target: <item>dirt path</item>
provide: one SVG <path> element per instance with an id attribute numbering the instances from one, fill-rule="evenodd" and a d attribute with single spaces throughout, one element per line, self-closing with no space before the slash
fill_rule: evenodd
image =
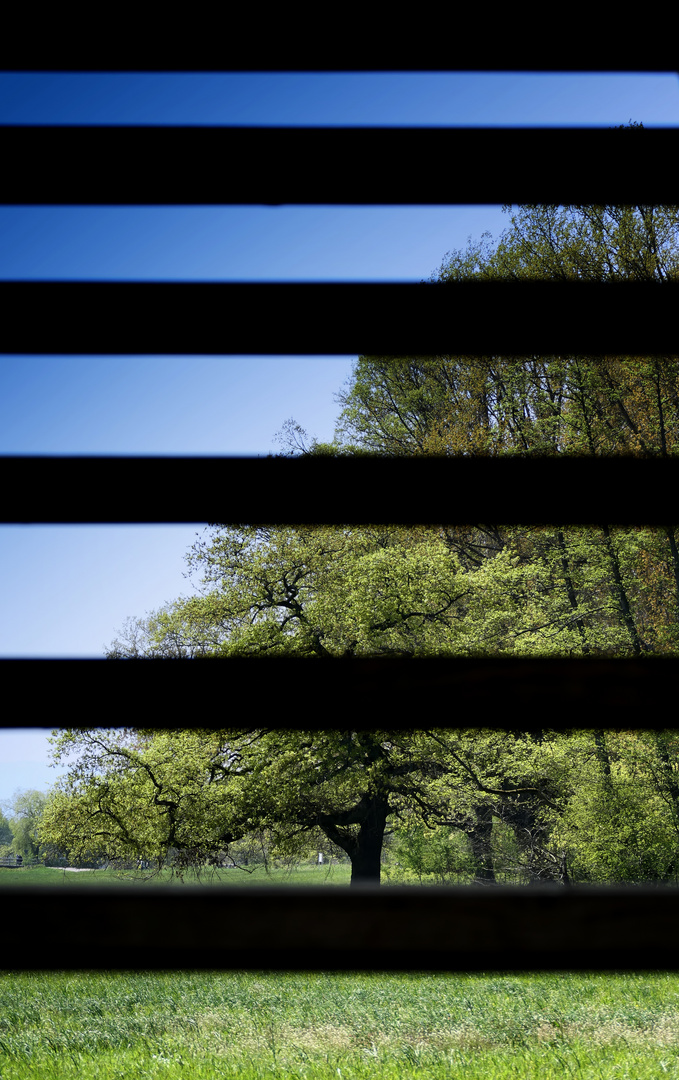
<path id="1" fill-rule="evenodd" d="M 54 869 L 59 871 L 72 872 L 94 872 L 94 868 L 82 868 L 60 867 L 48 867 L 48 869 Z"/>

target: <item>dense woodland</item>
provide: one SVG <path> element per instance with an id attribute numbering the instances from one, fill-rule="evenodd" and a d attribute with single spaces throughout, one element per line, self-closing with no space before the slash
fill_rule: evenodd
<path id="1" fill-rule="evenodd" d="M 672 731 L 608 731 L 615 717 L 600 717 L 600 730 L 530 733 L 489 730 L 483 730 L 280 732 L 260 728 L 157 733 L 69 731 L 58 736 L 56 750 L 79 762 L 52 797 L 42 821 L 46 838 L 80 857 L 93 850 L 113 856 L 145 855 L 161 862 L 172 852 L 177 865 L 236 857 L 249 836 L 265 834 L 272 851 L 293 852 L 330 844 L 352 858 L 353 881 L 378 880 L 385 841 L 397 846 L 416 873 L 437 875 L 456 866 L 473 880 L 490 884 L 508 872 L 521 881 L 596 882 L 676 881 L 679 869 L 679 737 Z M 670 492 L 657 493 L 668 504 L 668 524 L 662 528 L 591 526 L 506 527 L 500 522 L 404 526 L 291 527 L 213 524 L 186 557 L 197 585 L 196 594 L 129 623 L 106 654 L 112 659 L 296 654 L 307 657 L 463 655 L 656 656 L 676 654 L 679 644 L 679 548 Z M 340 410 L 334 443 L 317 443 L 290 419 L 282 431 L 282 453 L 338 455 L 628 455 L 663 458 L 679 451 L 679 356 L 451 356 L 360 357 L 338 398 Z M 459 279 L 529 278 L 670 281 L 679 275 L 679 207 L 670 206 L 507 206 L 509 225 L 495 244 L 489 235 L 446 257 L 425 287 L 443 287 Z M 620 136 L 643 140 L 643 128 L 635 125 Z M 454 490 L 440 502 L 454 506 Z M 415 722 L 436 725 L 433 714 Z"/>

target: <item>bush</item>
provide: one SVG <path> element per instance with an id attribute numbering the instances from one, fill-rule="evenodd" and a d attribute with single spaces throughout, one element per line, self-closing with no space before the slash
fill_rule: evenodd
<path id="1" fill-rule="evenodd" d="M 461 831 L 451 831 L 449 827 L 439 826 L 432 828 L 418 826 L 395 833 L 392 867 L 387 868 L 386 876 L 395 880 L 417 879 L 421 884 L 428 880 L 431 884 L 449 884 L 453 882 L 467 881 L 474 873 L 467 837 Z"/>

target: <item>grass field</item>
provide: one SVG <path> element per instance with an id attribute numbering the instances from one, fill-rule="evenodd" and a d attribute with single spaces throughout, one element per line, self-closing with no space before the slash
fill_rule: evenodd
<path id="1" fill-rule="evenodd" d="M 524 976 L 261 974 L 117 974 L 54 974 L 0 975 L 0 1072 L 1 1080 L 151 1078 L 202 1080 L 225 1077 L 390 1080 L 410 1075 L 436 1078 L 540 1078 L 587 1077 L 639 1080 L 679 1076 L 679 977 L 664 975 L 589 976 L 577 975 Z"/>
<path id="2" fill-rule="evenodd" d="M 125 1080 L 142 1077 L 193 1080 L 277 1078 L 308 1080 L 392 1080 L 406 1076 L 474 1080 L 549 1080 L 566 1077 L 629 1080 L 679 1076 L 679 975 L 446 975 L 190 973 L 0 973 L 0 1080 Z M 0 888 L 47 883 L 77 889 L 91 883 L 125 884 L 139 879 L 139 874 L 108 871 L 72 873 L 38 867 L 1 873 Z M 230 883 L 348 884 L 348 866 L 304 866 L 291 873 L 280 868 L 269 877 L 261 867 L 253 875 L 231 871 L 219 876 Z M 12 931 L 39 935 L 39 926 Z M 216 879 L 208 875 L 201 880 L 208 885 Z"/>
<path id="3" fill-rule="evenodd" d="M 243 870 L 205 870 L 198 878 L 192 873 L 185 874 L 184 883 L 188 885 L 279 885 L 285 884 L 300 885 L 348 885 L 350 878 L 350 864 L 320 865 L 305 863 L 288 868 L 278 867 L 267 871 L 263 865 L 255 866 L 251 872 Z M 37 866 L 6 869 L 0 866 L 0 888 L 27 885 L 63 885 L 69 887 L 78 887 L 90 885 L 128 885 L 149 881 L 155 885 L 165 883 L 178 884 L 178 879 L 167 870 L 158 875 L 147 872 L 106 870 L 77 871 Z"/>

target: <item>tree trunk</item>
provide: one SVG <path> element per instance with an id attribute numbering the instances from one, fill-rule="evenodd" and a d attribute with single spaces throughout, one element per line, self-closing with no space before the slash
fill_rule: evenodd
<path id="1" fill-rule="evenodd" d="M 675 592 L 676 610 L 679 614 L 679 549 L 676 541 L 675 528 L 672 526 L 668 526 L 664 530 L 668 540 L 670 548 L 672 565 L 675 585 Z"/>
<path id="2" fill-rule="evenodd" d="M 604 785 L 606 790 L 609 795 L 613 793 L 613 783 L 611 777 L 611 768 L 610 755 L 606 743 L 604 730 L 600 729 L 594 730 L 595 753 L 596 757 L 601 767 L 604 778 Z"/>
<path id="3" fill-rule="evenodd" d="M 379 885 L 381 872 L 381 857 L 389 808 L 388 800 L 380 795 L 365 795 L 353 811 L 338 816 L 346 820 L 349 815 L 358 826 L 358 831 L 353 831 L 343 821 L 339 823 L 325 819 L 319 821 L 320 826 L 327 837 L 344 850 L 351 860 L 351 886 L 368 884 Z"/>
<path id="4" fill-rule="evenodd" d="M 654 731 L 656 747 L 661 764 L 665 786 L 665 792 L 670 798 L 675 821 L 679 821 L 679 784 L 674 770 L 669 747 L 667 731 L 662 730 Z"/>
<path id="5" fill-rule="evenodd" d="M 529 884 L 535 884 L 554 881 L 564 881 L 563 875 L 565 871 L 565 852 L 558 862 L 546 849 L 547 832 L 540 823 L 535 805 L 525 802 L 517 804 L 509 804 L 502 809 L 502 820 L 512 827 L 520 856 L 523 860 L 523 868 L 528 874 Z"/>
<path id="6" fill-rule="evenodd" d="M 564 576 L 564 580 L 570 605 L 574 613 L 577 613 L 579 605 L 576 592 L 571 575 L 568 559 L 568 554 L 563 531 L 559 529 L 557 536 L 561 557 L 561 563 Z M 583 653 L 588 654 L 590 649 L 586 641 L 586 634 L 584 624 L 582 618 L 577 618 L 575 624 L 577 628 L 583 644 Z"/>
<path id="7" fill-rule="evenodd" d="M 632 643 L 633 654 L 637 656 L 641 655 L 642 648 L 622 578 L 618 557 L 613 544 L 611 534 L 607 525 L 603 525 L 602 528 L 614 578 L 615 586 L 614 591 L 618 603 L 619 609 Z"/>
<path id="8" fill-rule="evenodd" d="M 386 819 L 386 815 L 381 823 L 376 821 L 369 825 L 365 824 L 360 826 L 356 846 L 351 856 L 351 885 L 372 884 L 380 885 L 381 867 L 381 857 Z"/>
<path id="9" fill-rule="evenodd" d="M 482 804 L 474 808 L 476 824 L 467 830 L 474 867 L 474 884 L 495 885 L 496 881 L 493 864 L 492 843 L 492 822 L 493 812 L 491 807 Z"/>

